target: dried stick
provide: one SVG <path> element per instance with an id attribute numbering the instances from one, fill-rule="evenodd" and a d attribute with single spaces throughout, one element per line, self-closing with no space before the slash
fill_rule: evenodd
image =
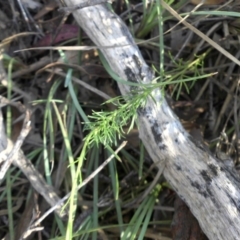
<path id="1" fill-rule="evenodd" d="M 26 112 L 22 130 L 14 145 L 13 144 L 12 145 L 10 140 L 7 140 L 7 146 L 5 150 L 0 153 L 0 163 L 2 163 L 2 165 L 0 168 L 0 183 L 2 182 L 5 176 L 5 175 L 11 164 L 14 160 L 24 141 L 30 130 L 30 114 L 29 110 L 26 109 Z M 8 100 L 1 96 L 0 97 L 0 109 L 2 106 L 2 104 L 4 104 L 8 103 Z M 5 134 L 3 128 L 3 123 L 2 112 L 1 115 L 1 120 L 2 138 Z M 5 136 L 4 139 L 6 139 Z"/>

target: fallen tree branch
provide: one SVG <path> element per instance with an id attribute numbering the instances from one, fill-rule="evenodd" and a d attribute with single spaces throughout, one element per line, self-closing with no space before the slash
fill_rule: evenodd
<path id="1" fill-rule="evenodd" d="M 151 157 L 160 169 L 164 169 L 164 176 L 178 194 L 187 204 L 199 222 L 202 229 L 209 239 L 222 239 L 224 240 L 239 239 L 240 233 L 240 180 L 238 175 L 231 169 L 227 167 L 219 160 L 215 158 L 199 143 L 195 143 L 184 129 L 175 115 L 169 107 L 160 90 L 157 89 L 152 92 L 153 99 L 149 97 L 145 107 L 138 110 L 138 117 L 140 136 Z M 140 52 L 126 26 L 119 17 L 107 8 L 106 3 L 92 7 L 86 7 L 73 12 L 75 19 L 97 46 L 101 47 L 101 50 L 113 71 L 121 78 L 134 83 L 150 83 L 154 78 L 154 74 L 146 64 Z M 132 88 L 128 85 L 118 84 L 123 95 L 129 94 Z M 68 7 L 71 7 L 78 4 L 80 0 L 64 0 Z M 104 46 L 114 46 L 111 48 L 104 48 Z"/>

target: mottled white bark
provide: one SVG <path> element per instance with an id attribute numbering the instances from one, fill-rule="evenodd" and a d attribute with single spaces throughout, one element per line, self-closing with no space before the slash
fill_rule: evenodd
<path id="1" fill-rule="evenodd" d="M 155 101 L 149 98 L 146 107 L 138 110 L 138 116 L 140 136 L 153 160 L 158 164 L 159 168 L 164 167 L 164 176 L 169 182 L 182 199 L 186 202 L 197 219 L 208 238 L 213 240 L 220 239 L 224 240 L 239 239 L 240 233 L 240 182 L 239 177 L 233 170 L 226 167 L 218 160 L 216 159 L 198 143 L 194 143 L 191 139 L 167 104 L 159 90 L 154 90 L 153 94 Z M 101 4 L 96 6 L 83 8 L 84 9 L 74 11 L 74 16 L 78 23 L 97 46 L 114 46 L 110 48 L 101 49 L 101 50 L 112 69 L 121 78 L 134 83 L 150 83 L 154 76 L 151 70 L 146 64 L 140 52 L 126 26 L 117 15 L 107 9 L 106 4 Z M 131 90 L 130 86 L 119 84 L 120 89 L 123 95 L 128 94 Z M 69 7 L 78 4 L 80 0 L 64 0 Z"/>

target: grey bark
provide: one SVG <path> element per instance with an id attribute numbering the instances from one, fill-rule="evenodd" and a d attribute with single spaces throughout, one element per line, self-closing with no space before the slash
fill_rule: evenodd
<path id="1" fill-rule="evenodd" d="M 159 169 L 164 169 L 164 176 L 178 194 L 187 204 L 199 222 L 202 229 L 209 239 L 215 240 L 218 239 L 226 240 L 239 239 L 240 233 L 240 182 L 238 174 L 232 169 L 226 167 L 222 162 L 215 158 L 199 143 L 193 142 L 188 134 L 184 129 L 181 124 L 164 99 L 160 90 L 156 89 L 151 93 L 155 100 L 149 97 L 145 108 L 139 109 L 138 114 L 140 137 L 153 160 L 158 165 Z M 140 52 L 126 26 L 119 17 L 108 9 L 106 4 L 103 4 L 74 11 L 73 14 L 78 23 L 96 45 L 101 47 L 101 50 L 112 69 L 118 76 L 130 82 L 139 83 L 150 83 L 154 78 L 154 74 L 144 60 Z M 130 86 L 119 84 L 119 88 L 124 96 L 132 91 Z M 65 0 L 68 7 L 70 7 L 78 4 L 80 0 Z M 105 50 L 102 46 L 106 46 Z"/>

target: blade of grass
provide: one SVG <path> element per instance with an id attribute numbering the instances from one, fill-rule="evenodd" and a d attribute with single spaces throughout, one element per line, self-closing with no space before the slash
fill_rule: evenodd
<path id="1" fill-rule="evenodd" d="M 134 239 L 136 236 L 136 229 L 138 229 L 142 222 L 146 209 L 143 207 L 146 206 L 148 203 L 148 198 L 145 198 L 141 204 L 137 209 L 137 210 L 132 218 L 130 222 L 130 226 L 125 230 L 123 235 L 121 236 L 121 240 L 125 240 Z"/>
<path id="2" fill-rule="evenodd" d="M 7 186 L 7 199 L 8 215 L 8 219 L 9 233 L 10 239 L 14 239 L 14 229 L 13 214 L 12 207 L 13 209 L 12 200 L 12 184 L 10 171 L 8 171 L 6 175 L 7 184 L 6 188 Z"/>
<path id="3" fill-rule="evenodd" d="M 14 227 L 13 216 L 12 207 L 13 209 L 12 200 L 12 187 L 11 174 L 9 170 L 8 170 L 6 175 L 7 185 L 7 199 L 8 215 L 8 219 L 9 233 L 10 239 L 14 239 Z M 7 97 L 10 101 L 12 97 L 12 71 L 13 67 L 14 59 L 12 58 L 9 63 L 8 68 L 8 80 Z M 6 129 L 7 135 L 10 139 L 12 132 L 12 113 L 11 106 L 7 106 L 7 119 L 6 121 L 7 127 Z"/>
<path id="4" fill-rule="evenodd" d="M 153 210 L 155 203 L 156 198 L 153 195 L 150 200 L 149 198 L 149 201 L 147 213 L 142 226 L 138 237 L 138 240 L 140 240 L 144 239 L 147 228 L 149 224 L 150 220 Z"/>
<path id="5" fill-rule="evenodd" d="M 159 70 L 160 68 L 160 76 L 162 80 L 164 77 L 164 42 L 163 25 L 163 18 L 162 14 L 163 10 L 162 5 L 161 5 L 159 0 L 157 0 L 157 8 L 156 6 L 157 11 L 157 15 L 159 31 L 159 47 L 160 63 Z"/>
<path id="6" fill-rule="evenodd" d="M 93 204 L 92 225 L 93 228 L 98 228 L 98 194 L 99 196 L 98 188 L 99 190 L 98 174 L 94 177 L 93 182 Z M 100 153 L 99 152 L 99 148 L 95 145 L 92 149 L 93 153 L 94 163 L 94 169 L 97 169 L 99 164 L 99 157 Z M 92 234 L 92 240 L 97 240 L 97 231 L 94 231 Z"/>
<path id="7" fill-rule="evenodd" d="M 85 123 L 89 123 L 89 120 L 82 108 L 81 105 L 80 105 L 74 89 L 72 82 L 70 81 L 68 85 L 69 92 L 71 96 L 73 102 L 80 115 Z"/>
<path id="8" fill-rule="evenodd" d="M 235 17 L 239 18 L 240 17 L 240 13 L 239 12 L 227 11 L 198 11 L 190 13 L 191 16 L 192 15 L 206 15 L 211 16 L 209 15 L 218 16 L 222 16 Z M 184 14 L 186 13 L 182 14 L 181 15 L 181 16 L 185 16 L 185 15 L 189 14 L 189 13 Z"/>
<path id="9" fill-rule="evenodd" d="M 73 187 L 75 185 L 74 182 L 76 182 L 77 177 L 76 174 L 75 165 L 70 142 L 67 130 L 65 125 L 64 125 L 58 109 L 56 104 L 54 103 L 56 102 L 52 102 L 58 121 L 63 137 L 66 148 L 67 154 L 68 152 L 68 157 L 70 165 L 70 169 L 72 180 Z M 67 226 L 66 237 L 66 239 L 72 239 L 73 229 L 73 220 L 75 215 L 76 209 L 76 192 L 77 194 L 76 188 L 73 188 L 71 192 L 71 194 L 69 204 L 69 218 Z"/>
<path id="10" fill-rule="evenodd" d="M 109 164 L 109 169 L 111 178 L 111 182 L 114 196 L 115 204 L 117 215 L 118 222 L 119 226 L 119 230 L 122 234 L 123 233 L 123 229 L 120 227 L 123 225 L 123 221 L 121 207 L 119 199 L 119 190 L 120 192 L 119 185 L 118 174 L 116 164 L 114 161 L 111 161 Z M 110 153 L 108 150 L 108 157 L 112 154 L 112 150 Z"/>
<path id="11" fill-rule="evenodd" d="M 140 146 L 140 158 L 139 165 L 139 169 L 138 173 L 139 179 L 142 179 L 143 173 L 144 158 L 144 154 L 145 150 L 143 143 L 141 141 Z"/>
<path id="12" fill-rule="evenodd" d="M 51 175 L 50 170 L 50 166 L 49 166 L 51 158 L 53 161 L 53 156 L 54 154 L 52 150 L 52 149 L 53 146 L 51 144 L 49 149 L 48 140 L 48 136 L 49 134 L 50 138 L 54 138 L 54 134 L 52 118 L 52 113 L 51 108 L 52 110 L 51 102 L 53 99 L 55 93 L 60 85 L 61 81 L 57 80 L 59 81 L 55 81 L 49 92 L 49 94 L 46 103 L 44 115 L 43 128 L 43 152 L 44 166 L 47 183 L 50 185 L 52 185 Z M 53 143 L 54 142 L 50 143 L 53 144 Z M 50 155 L 51 157 L 48 156 Z"/>

